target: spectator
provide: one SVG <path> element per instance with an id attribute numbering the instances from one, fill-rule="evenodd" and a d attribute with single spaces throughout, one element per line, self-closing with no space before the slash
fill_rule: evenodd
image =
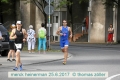
<path id="1" fill-rule="evenodd" d="M 86 21 L 85 19 L 86 25 L 86 33 L 88 34 L 89 22 L 89 16 L 86 16 Z"/>
<path id="2" fill-rule="evenodd" d="M 28 45 L 28 49 L 29 53 L 34 53 L 35 46 L 36 38 L 36 34 L 34 29 L 33 31 L 33 26 L 31 24 L 29 27 L 29 30 L 27 30 L 27 35 L 28 35 L 27 39 Z"/>
<path id="3" fill-rule="evenodd" d="M 3 39 L 1 31 L 0 32 L 0 40 L 2 40 Z"/>
<path id="4" fill-rule="evenodd" d="M 86 32 L 86 18 L 84 18 L 82 28 L 82 37 Z"/>
<path id="5" fill-rule="evenodd" d="M 113 41 L 113 36 L 114 32 L 113 25 L 111 23 L 110 26 L 108 29 L 108 38 L 107 43 L 111 43 L 112 45 Z"/>
<path id="6" fill-rule="evenodd" d="M 2 40 L 3 39 L 1 31 L 0 32 L 0 40 Z M 1 44 L 0 46 L 1 48 Z M 2 65 L 1 63 L 0 65 Z"/>
<path id="7" fill-rule="evenodd" d="M 38 41 L 39 45 L 38 46 L 39 53 L 40 55 L 41 46 L 42 48 L 44 52 L 43 52 L 45 55 L 46 45 L 46 29 L 44 28 L 45 26 L 44 22 L 43 24 L 42 22 L 41 27 L 38 31 L 38 36 L 39 34 Z"/>

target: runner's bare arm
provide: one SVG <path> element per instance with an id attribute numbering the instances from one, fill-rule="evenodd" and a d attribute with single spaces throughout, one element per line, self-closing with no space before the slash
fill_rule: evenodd
<path id="1" fill-rule="evenodd" d="M 71 39 L 72 37 L 72 32 L 71 27 L 69 27 L 70 35 Z"/>
<path id="2" fill-rule="evenodd" d="M 56 33 L 57 35 L 61 35 L 60 34 L 61 27 L 59 27 Z"/>
<path id="3" fill-rule="evenodd" d="M 17 37 L 15 34 L 15 30 L 17 29 L 13 29 L 11 33 L 9 38 L 12 39 L 16 39 Z"/>
<path id="4" fill-rule="evenodd" d="M 28 36 L 26 31 L 27 30 L 23 29 L 23 33 L 24 37 L 23 41 L 26 41 L 27 36 Z"/>

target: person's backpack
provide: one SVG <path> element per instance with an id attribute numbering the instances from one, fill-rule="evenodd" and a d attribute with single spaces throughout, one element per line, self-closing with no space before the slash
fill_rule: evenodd
<path id="1" fill-rule="evenodd" d="M 45 38 L 45 32 L 42 28 L 39 32 L 39 38 Z"/>

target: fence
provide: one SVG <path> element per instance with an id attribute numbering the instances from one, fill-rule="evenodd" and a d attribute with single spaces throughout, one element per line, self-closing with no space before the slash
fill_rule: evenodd
<path id="1" fill-rule="evenodd" d="M 73 34 L 74 35 L 77 33 L 82 33 L 82 23 L 74 23 L 73 26 L 74 27 Z"/>

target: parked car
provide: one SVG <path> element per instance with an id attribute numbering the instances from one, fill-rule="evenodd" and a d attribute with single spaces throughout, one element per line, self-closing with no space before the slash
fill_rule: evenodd
<path id="1" fill-rule="evenodd" d="M 7 29 L 0 23 L 0 30 L 2 34 L 3 39 L 1 40 L 0 41 L 0 55 L 3 56 L 7 56 L 8 55 L 9 47 L 9 33 Z"/>

